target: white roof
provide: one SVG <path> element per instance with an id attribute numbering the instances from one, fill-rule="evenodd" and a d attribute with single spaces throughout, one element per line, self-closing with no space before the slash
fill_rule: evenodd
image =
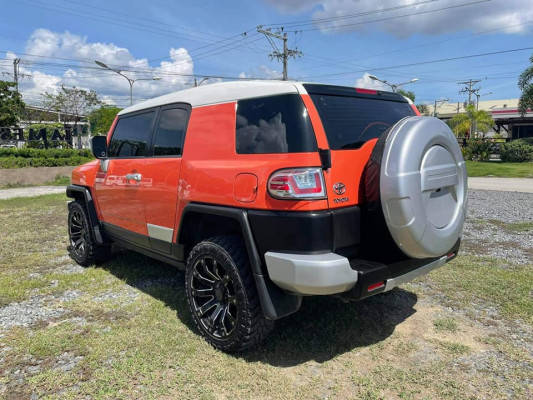
<path id="1" fill-rule="evenodd" d="M 119 115 L 144 109 L 154 107 L 175 103 L 185 103 L 189 104 L 193 107 L 236 101 L 242 99 L 280 94 L 301 93 L 307 93 L 301 83 L 289 81 L 232 81 L 205 85 L 175 92 L 142 102 L 136 104 L 121 111 Z"/>

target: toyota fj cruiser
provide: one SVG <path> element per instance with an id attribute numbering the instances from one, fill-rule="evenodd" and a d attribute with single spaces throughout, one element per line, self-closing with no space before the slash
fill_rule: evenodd
<path id="1" fill-rule="evenodd" d="M 386 291 L 441 266 L 456 256 L 466 213 L 467 181 L 465 166 L 456 138 L 444 122 L 432 117 L 422 117 L 407 99 L 396 93 L 317 84 L 257 81 L 213 84 L 169 94 L 129 107 L 119 113 L 106 137 L 93 137 L 92 146 L 96 159 L 75 169 L 66 194 L 70 197 L 68 223 L 71 257 L 83 266 L 104 260 L 112 242 L 184 269 L 187 301 L 195 324 L 206 340 L 219 349 L 233 353 L 255 345 L 267 335 L 275 320 L 298 311 L 303 295 L 333 295 L 356 301 Z"/>

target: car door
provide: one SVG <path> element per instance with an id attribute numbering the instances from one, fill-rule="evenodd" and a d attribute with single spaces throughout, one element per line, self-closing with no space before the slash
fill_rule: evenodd
<path id="1" fill-rule="evenodd" d="M 182 104 L 173 104 L 161 108 L 159 116 L 155 126 L 152 148 L 152 156 L 146 159 L 142 183 L 143 202 L 145 210 L 147 229 L 151 246 L 154 250 L 171 254 L 171 245 L 175 232 L 175 224 L 182 151 L 185 134 L 190 112 L 190 106 Z"/>
<path id="2" fill-rule="evenodd" d="M 146 158 L 151 147 L 151 139 L 154 125 L 157 115 L 158 109 L 150 109 L 120 116 L 111 137 L 108 148 L 108 159 L 106 171 L 101 171 L 95 184 L 96 195 L 105 229 L 110 234 L 142 246 L 149 247 L 148 234 L 142 194 L 142 188 L 146 185 L 145 174 Z"/>

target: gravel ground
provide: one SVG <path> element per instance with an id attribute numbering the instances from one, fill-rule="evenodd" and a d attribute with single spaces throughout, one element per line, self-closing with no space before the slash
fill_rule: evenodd
<path id="1" fill-rule="evenodd" d="M 0 190 L 0 200 L 22 197 L 30 197 L 50 194 L 61 193 L 65 193 L 66 189 L 66 186 L 40 186 L 38 187 L 17 188 L 9 189 L 4 189 Z"/>
<path id="2" fill-rule="evenodd" d="M 462 246 L 462 251 L 472 254 L 489 256 L 503 259 L 520 264 L 533 263 L 533 227 L 529 226 L 529 231 L 526 225 L 533 223 L 533 193 L 528 193 L 497 191 L 469 190 L 469 197 L 468 218 L 465 225 Z M 524 230 L 517 230 L 508 224 L 520 224 Z"/>

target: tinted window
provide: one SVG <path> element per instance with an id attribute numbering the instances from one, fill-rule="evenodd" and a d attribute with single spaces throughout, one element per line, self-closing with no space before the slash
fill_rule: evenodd
<path id="1" fill-rule="evenodd" d="M 154 147 L 154 155 L 181 155 L 183 139 L 188 116 L 188 112 L 186 110 L 178 108 L 172 109 L 164 109 L 161 113 L 156 132 Z"/>
<path id="2" fill-rule="evenodd" d="M 317 150 L 316 140 L 306 109 L 300 96 L 295 94 L 293 95 L 283 95 L 253 99 L 242 100 L 238 102 L 236 121 L 236 147 L 239 154 L 311 152 Z"/>
<path id="3" fill-rule="evenodd" d="M 144 113 L 126 117 L 119 118 L 111 139 L 109 150 L 109 156 L 114 157 L 135 157 L 146 156 L 148 145 L 151 135 L 152 122 L 155 114 L 155 111 Z"/>
<path id="4" fill-rule="evenodd" d="M 415 115 L 413 110 L 407 102 L 390 101 L 381 99 L 315 94 L 310 95 L 318 111 L 327 136 L 330 148 L 334 150 L 359 148 L 367 141 L 378 137 L 390 127 L 401 119 L 407 116 Z"/>

